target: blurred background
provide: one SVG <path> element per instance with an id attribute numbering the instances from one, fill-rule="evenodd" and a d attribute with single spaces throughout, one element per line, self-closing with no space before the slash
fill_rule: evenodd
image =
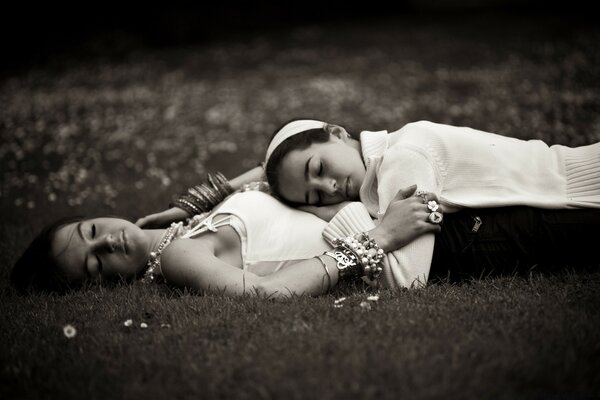
<path id="1" fill-rule="evenodd" d="M 207 2 L 150 4 L 94 1 L 75 4 L 21 2 L 3 6 L 0 16 L 2 59 L 0 70 L 0 215 L 6 225 L 30 222 L 22 233 L 26 239 L 43 224 L 63 214 L 111 212 L 134 218 L 165 207 L 186 186 L 200 182 L 208 171 L 220 170 L 230 178 L 259 163 L 271 133 L 282 123 L 294 117 L 314 117 L 344 125 L 351 131 L 397 129 L 406 123 L 421 119 L 467 126 L 523 138 L 540 138 L 549 142 L 578 145 L 600 140 L 598 100 L 600 39 L 592 2 L 541 0 L 324 1 L 283 2 L 230 0 Z M 7 245 L 7 264 L 25 244 Z"/>
<path id="2" fill-rule="evenodd" d="M 401 17 L 436 20 L 459 19 L 472 16 L 494 18 L 501 16 L 539 17 L 544 15 L 571 19 L 572 24 L 594 23 L 593 2 L 581 0 L 568 1 L 550 0 L 407 0 L 385 1 L 306 0 L 299 2 L 264 0 L 252 1 L 231 0 L 227 1 L 170 2 L 163 4 L 151 4 L 139 2 L 104 2 L 94 1 L 75 4 L 56 2 L 37 3 L 26 1 L 3 6 L 1 30 L 4 59 L 1 66 L 6 69 L 48 62 L 67 55 L 84 57 L 101 55 L 115 57 L 122 56 L 136 48 L 198 44 L 217 39 L 276 30 L 284 30 L 303 25 L 328 25 L 334 23 L 356 23 Z"/>

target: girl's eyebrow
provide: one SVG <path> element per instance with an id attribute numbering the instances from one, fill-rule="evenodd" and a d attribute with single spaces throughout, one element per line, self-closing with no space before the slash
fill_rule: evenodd
<path id="1" fill-rule="evenodd" d="M 83 269 L 88 279 L 92 277 L 91 276 L 88 269 L 87 268 L 87 260 L 88 258 L 87 251 L 83 262 Z M 85 242 L 82 230 L 82 221 L 81 221 L 77 224 L 76 228 L 79 236 L 82 241 Z"/>
<path id="2" fill-rule="evenodd" d="M 82 223 L 81 221 L 77 224 L 76 229 L 77 227 L 77 231 L 81 240 L 85 240 L 84 239 L 82 231 Z"/>

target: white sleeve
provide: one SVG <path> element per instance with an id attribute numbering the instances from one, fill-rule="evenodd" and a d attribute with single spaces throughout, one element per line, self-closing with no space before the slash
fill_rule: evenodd
<path id="1" fill-rule="evenodd" d="M 384 154 L 384 159 L 380 167 L 378 175 L 378 190 L 380 214 L 384 213 L 391 201 L 400 189 L 416 184 L 417 189 L 435 193 L 439 196 L 441 192 L 441 187 L 433 162 L 424 154 L 414 150 L 391 147 Z M 411 288 L 423 287 L 427 283 L 436 236 L 432 233 L 428 233 L 416 239 L 402 248 L 386 255 L 385 270 L 386 283 L 391 287 L 396 288 L 400 287 Z"/>
<path id="2" fill-rule="evenodd" d="M 371 218 L 364 204 L 357 202 L 353 202 L 343 208 L 332 219 L 323 230 L 323 237 L 329 244 L 333 245 L 333 240 L 337 238 L 344 238 L 360 232 L 369 231 L 375 227 L 375 223 Z"/>

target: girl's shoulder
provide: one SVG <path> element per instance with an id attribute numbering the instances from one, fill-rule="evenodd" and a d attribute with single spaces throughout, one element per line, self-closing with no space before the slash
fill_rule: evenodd
<path id="1" fill-rule="evenodd" d="M 405 125 L 397 131 L 392 133 L 402 137 L 406 139 L 411 138 L 421 138 L 427 136 L 437 135 L 450 128 L 450 126 L 436 123 L 424 120 L 420 120 L 422 121 L 412 122 Z"/>

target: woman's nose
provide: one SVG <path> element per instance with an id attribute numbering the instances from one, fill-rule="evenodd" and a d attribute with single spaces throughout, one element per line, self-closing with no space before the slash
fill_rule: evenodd
<path id="1" fill-rule="evenodd" d="M 114 252 L 116 244 L 116 240 L 112 234 L 106 234 L 99 237 L 98 238 L 94 244 L 97 250 L 101 250 L 106 251 L 111 253 Z"/>
<path id="2" fill-rule="evenodd" d="M 334 195 L 337 191 L 337 183 L 335 179 L 327 178 L 326 178 L 319 181 L 318 184 L 319 185 L 318 189 L 325 193 L 329 195 Z"/>

